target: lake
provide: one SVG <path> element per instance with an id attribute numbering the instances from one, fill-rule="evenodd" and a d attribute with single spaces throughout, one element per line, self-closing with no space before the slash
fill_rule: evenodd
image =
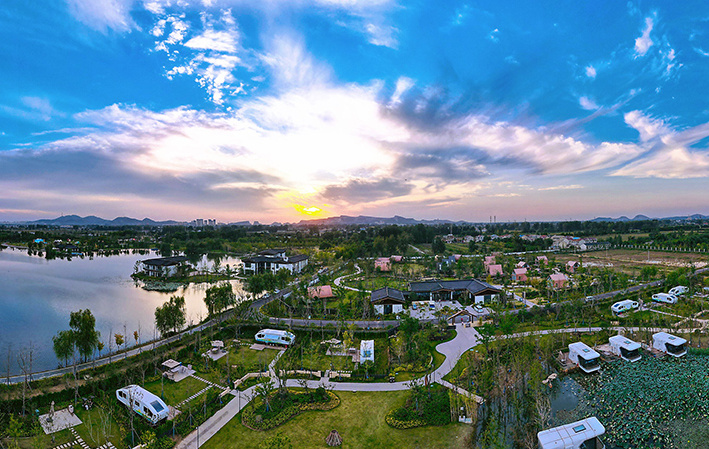
<path id="1" fill-rule="evenodd" d="M 154 335 L 154 310 L 173 295 L 185 296 L 186 303 L 187 322 L 198 322 L 208 314 L 203 300 L 209 284 L 192 284 L 173 293 L 146 291 L 136 286 L 130 277 L 136 261 L 159 256 L 155 255 L 125 254 L 113 256 L 75 257 L 70 260 L 48 260 L 35 256 L 28 256 L 25 250 L 6 248 L 0 252 L 0 375 L 6 374 L 8 362 L 7 348 L 11 345 L 10 374 L 20 374 L 16 353 L 32 344 L 34 348 L 33 372 L 56 368 L 58 363 L 52 349 L 52 338 L 58 331 L 68 329 L 70 312 L 89 308 L 96 318 L 96 327 L 101 333 L 101 339 L 108 349 L 108 338 L 113 333 L 127 333 L 128 346 L 134 345 L 133 331 L 140 331 L 140 341 L 152 340 Z M 221 258 L 220 263 L 223 268 L 227 263 L 232 267 L 239 267 L 240 261 L 234 258 Z M 213 263 L 204 256 L 198 264 L 198 268 L 212 267 Z M 240 281 L 232 281 L 238 296 L 242 294 Z"/>

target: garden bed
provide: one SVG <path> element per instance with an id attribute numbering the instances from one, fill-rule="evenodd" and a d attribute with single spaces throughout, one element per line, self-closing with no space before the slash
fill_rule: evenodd
<path id="1" fill-rule="evenodd" d="M 315 390 L 301 391 L 288 390 L 284 397 L 277 391 L 268 395 L 268 402 L 261 399 L 257 400 L 252 407 L 247 407 L 242 413 L 242 424 L 252 430 L 265 431 L 280 426 L 304 411 L 313 410 L 330 410 L 336 408 L 340 403 L 339 396 L 321 387 Z"/>
<path id="2" fill-rule="evenodd" d="M 438 426 L 447 424 L 451 422 L 450 407 L 450 399 L 448 390 L 440 386 L 436 385 L 432 387 L 415 386 L 411 390 L 411 394 L 407 399 L 404 405 L 393 409 L 387 414 L 385 419 L 387 424 L 392 427 L 398 429 L 407 429 L 431 425 Z"/>

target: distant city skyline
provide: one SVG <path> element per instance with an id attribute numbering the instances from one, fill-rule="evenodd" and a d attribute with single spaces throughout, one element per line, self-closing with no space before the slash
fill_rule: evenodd
<path id="1" fill-rule="evenodd" d="M 504 2 L 361 0 L 203 0 L 195 3 L 166 0 L 43 0 L 35 3 L 11 2 L 0 11 L 0 81 L 4 87 L 0 96 L 0 221 L 35 220 L 69 214 L 190 221 L 201 215 L 221 221 L 295 222 L 305 219 L 344 215 L 393 216 L 485 222 L 494 215 L 499 222 L 575 220 L 643 214 L 652 217 L 709 213 L 706 190 L 709 173 L 709 110 L 704 93 L 709 91 L 709 3 L 694 1 L 669 4 L 665 2 Z"/>

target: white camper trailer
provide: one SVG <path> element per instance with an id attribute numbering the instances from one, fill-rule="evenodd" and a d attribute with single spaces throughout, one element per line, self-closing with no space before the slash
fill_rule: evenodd
<path id="1" fill-rule="evenodd" d="M 660 332 L 653 334 L 653 348 L 675 357 L 683 357 L 687 352 L 685 346 L 687 342 L 685 339 L 663 332 Z"/>
<path id="2" fill-rule="evenodd" d="M 137 385 L 130 385 L 116 390 L 116 395 L 118 400 L 127 407 L 131 408 L 133 411 L 142 416 L 152 424 L 154 425 L 168 417 L 168 406 L 159 397 Z"/>
<path id="3" fill-rule="evenodd" d="M 634 362 L 640 360 L 641 358 L 639 351 L 641 347 L 640 343 L 634 342 L 621 335 L 617 335 L 609 338 L 609 342 L 612 352 L 627 361 Z"/>
<path id="4" fill-rule="evenodd" d="M 669 294 L 676 296 L 682 295 L 686 293 L 688 290 L 688 288 L 684 286 L 677 286 L 669 290 Z"/>
<path id="5" fill-rule="evenodd" d="M 539 432 L 537 435 L 540 449 L 605 449 L 605 445 L 600 438 L 605 432 L 605 428 L 596 417 L 591 417 L 586 419 L 572 423 Z"/>
<path id="6" fill-rule="evenodd" d="M 633 309 L 637 309 L 639 305 L 637 301 L 628 300 L 625 300 L 614 303 L 611 307 L 612 311 L 616 314 L 622 313 Z"/>
<path id="7" fill-rule="evenodd" d="M 280 330 L 266 329 L 262 329 L 255 335 L 255 340 L 260 343 L 275 345 L 283 345 L 288 346 L 292 344 L 295 339 L 295 335 L 287 331 Z"/>
<path id="8" fill-rule="evenodd" d="M 666 303 L 670 304 L 674 304 L 677 303 L 677 297 L 674 295 L 666 293 L 656 293 L 658 294 L 653 294 L 652 298 L 654 301 Z"/>
<path id="9" fill-rule="evenodd" d="M 600 362 L 600 354 L 582 342 L 577 342 L 569 344 L 569 359 L 580 367 L 585 373 L 591 373 L 600 370 L 599 360 Z"/>

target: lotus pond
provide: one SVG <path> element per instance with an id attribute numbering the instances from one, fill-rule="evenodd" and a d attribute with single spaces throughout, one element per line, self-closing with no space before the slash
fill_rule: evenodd
<path id="1" fill-rule="evenodd" d="M 689 354 L 679 360 L 672 357 L 655 358 L 645 353 L 642 360 L 631 363 L 620 360 L 603 364 L 600 374 L 585 375 L 575 374 L 562 378 L 555 386 L 552 395 L 552 426 L 560 425 L 590 416 L 597 416 L 606 428 L 605 443 L 626 448 L 680 448 L 685 449 L 709 447 L 709 356 Z"/>

